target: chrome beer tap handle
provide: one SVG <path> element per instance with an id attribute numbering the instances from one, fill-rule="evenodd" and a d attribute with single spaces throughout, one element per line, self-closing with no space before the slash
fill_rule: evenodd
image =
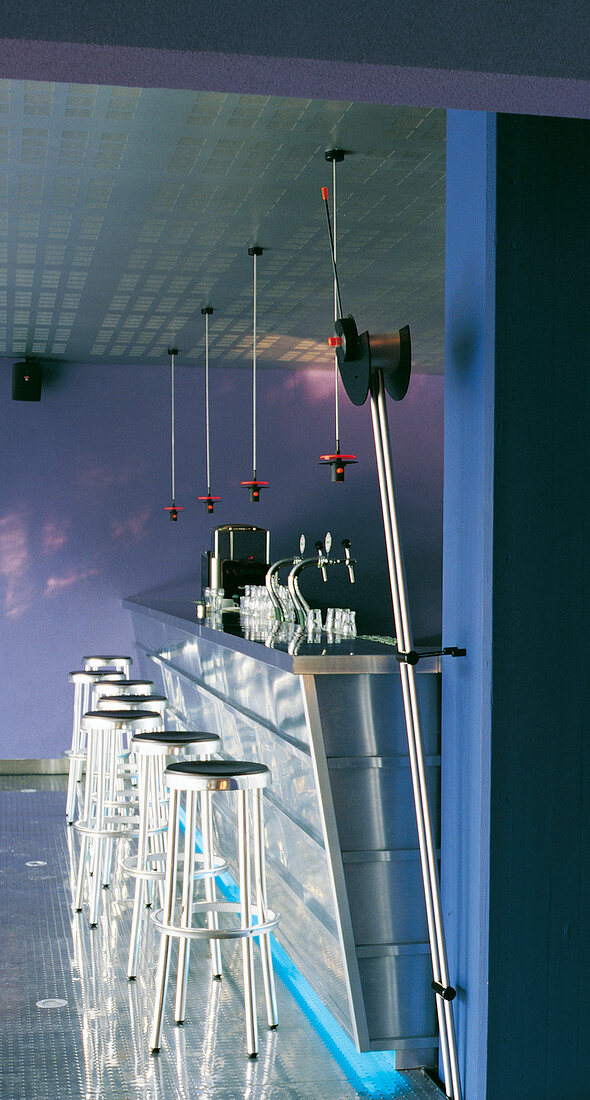
<path id="1" fill-rule="evenodd" d="M 315 543 L 315 547 L 318 553 L 318 567 L 321 569 L 323 582 L 327 582 L 327 576 L 326 563 L 327 559 L 324 553 L 324 548 L 323 543 L 319 541 Z"/>
<path id="2" fill-rule="evenodd" d="M 349 539 L 342 539 L 342 546 L 344 550 L 345 558 L 345 563 L 347 567 L 351 584 L 355 583 L 354 564 L 356 564 L 355 560 L 351 558 L 350 549 L 351 544 Z"/>

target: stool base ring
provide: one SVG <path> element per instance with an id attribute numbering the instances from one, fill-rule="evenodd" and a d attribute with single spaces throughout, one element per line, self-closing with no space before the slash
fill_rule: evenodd
<path id="1" fill-rule="evenodd" d="M 267 909 L 266 920 L 250 925 L 245 928 L 223 929 L 212 929 L 207 927 L 189 928 L 184 928 L 177 925 L 169 925 L 163 922 L 163 909 L 161 908 L 151 914 L 151 919 L 157 926 L 161 933 L 177 938 L 214 940 L 241 939 L 255 937 L 268 933 L 279 923 L 280 916 L 271 909 Z M 193 903 L 191 914 L 199 913 L 206 915 L 210 913 L 241 913 L 241 907 L 239 902 L 218 902 L 205 901 Z M 253 916 L 257 918 L 258 908 L 254 905 L 251 911 Z"/>
<path id="2" fill-rule="evenodd" d="M 138 818 L 128 818 L 115 817 L 103 819 L 103 823 L 106 827 L 97 828 L 91 821 L 81 819 L 74 822 L 74 827 L 81 833 L 89 837 L 105 837 L 109 839 L 114 839 L 120 837 L 124 837 L 132 839 L 137 836 L 138 824 Z"/>
<path id="3" fill-rule="evenodd" d="M 137 869 L 138 855 L 133 855 L 124 859 L 121 864 L 123 870 L 134 877 L 149 880 L 163 880 L 165 876 L 164 869 L 153 868 Z M 220 874 L 227 869 L 227 862 L 221 857 L 214 857 L 214 867 L 210 869 L 195 870 L 194 879 L 198 880 Z M 145 857 L 147 861 L 155 862 L 159 861 L 165 863 L 166 859 L 166 851 L 148 853 Z M 194 860 L 202 862 L 203 857 L 197 854 Z"/>

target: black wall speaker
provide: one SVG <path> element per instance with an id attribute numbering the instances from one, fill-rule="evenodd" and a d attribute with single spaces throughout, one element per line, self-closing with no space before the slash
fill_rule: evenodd
<path id="1" fill-rule="evenodd" d="M 39 401 L 41 397 L 42 375 L 42 364 L 34 362 L 21 362 L 13 364 L 12 379 L 12 400 Z"/>

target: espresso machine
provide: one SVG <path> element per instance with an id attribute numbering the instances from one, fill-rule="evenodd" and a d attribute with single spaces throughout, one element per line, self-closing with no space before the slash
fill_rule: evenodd
<path id="1" fill-rule="evenodd" d="M 246 585 L 264 585 L 266 574 L 270 564 L 270 532 L 264 528 L 242 524 L 226 524 L 212 529 L 212 548 L 202 555 L 202 564 L 201 575 L 202 587 L 223 588 L 225 597 L 238 601 L 243 594 Z"/>

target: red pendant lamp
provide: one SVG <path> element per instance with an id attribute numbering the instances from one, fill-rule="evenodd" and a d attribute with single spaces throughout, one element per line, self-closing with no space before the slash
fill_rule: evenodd
<path id="1" fill-rule="evenodd" d="M 331 467 L 331 481 L 340 482 L 344 480 L 345 467 L 350 464 L 356 464 L 357 460 L 355 455 L 341 453 L 340 444 L 339 409 L 339 370 L 336 349 L 341 342 L 341 337 L 335 336 L 328 339 L 329 346 L 334 348 L 334 389 L 335 411 L 335 453 L 320 456 L 319 463 Z M 332 163 L 333 218 L 334 232 L 332 230 L 328 201 L 328 188 L 322 188 L 322 197 L 324 201 L 331 246 L 334 280 L 334 321 L 343 316 L 340 295 L 336 263 L 336 231 L 337 203 L 336 180 L 336 164 L 344 160 L 345 152 L 340 149 L 332 149 L 325 152 L 325 160 Z"/>
<path id="2" fill-rule="evenodd" d="M 257 433 L 257 400 L 256 383 L 257 379 L 256 372 L 257 367 L 256 350 L 257 330 L 256 326 L 257 316 L 257 258 L 263 254 L 263 248 L 259 246 L 250 246 L 247 253 L 253 257 L 253 349 L 252 372 L 252 411 L 253 429 L 252 433 L 253 439 L 252 479 L 240 483 L 249 490 L 249 498 L 251 502 L 259 502 L 261 489 L 268 487 L 269 482 L 257 480 L 257 453 L 256 449 Z"/>
<path id="3" fill-rule="evenodd" d="M 213 513 L 215 503 L 219 502 L 220 497 L 211 495 L 210 458 L 210 415 L 209 392 L 209 317 L 213 312 L 213 307 L 207 306 L 201 309 L 201 313 L 205 316 L 205 345 L 206 349 L 205 360 L 205 410 L 206 432 L 206 465 L 207 495 L 197 497 L 199 503 L 205 504 L 208 513 Z"/>
<path id="4" fill-rule="evenodd" d="M 171 367 L 171 494 L 172 502 L 170 506 L 165 506 L 164 510 L 169 512 L 171 521 L 177 521 L 179 512 L 183 510 L 182 506 L 177 506 L 175 500 L 175 357 L 178 353 L 178 348 L 172 347 L 167 350 L 170 357 Z"/>

